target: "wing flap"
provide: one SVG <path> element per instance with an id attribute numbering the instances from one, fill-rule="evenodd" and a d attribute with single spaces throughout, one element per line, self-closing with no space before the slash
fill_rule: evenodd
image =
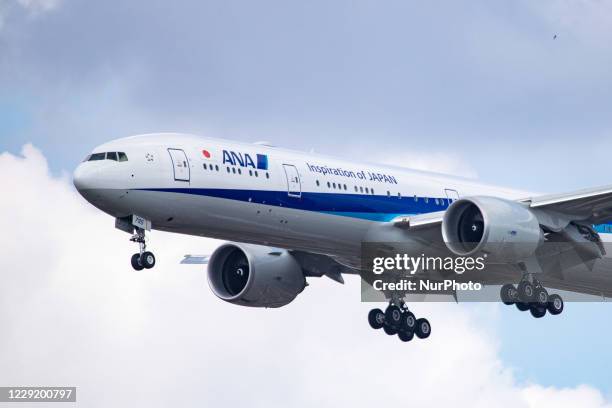
<path id="1" fill-rule="evenodd" d="M 568 215 L 577 220 L 588 222 L 594 224 L 606 222 L 612 220 L 612 186 L 602 186 L 604 187 L 585 189 L 563 194 L 555 194 L 529 198 L 521 201 L 529 203 L 531 208 L 536 208 L 546 210 L 550 210 Z"/>

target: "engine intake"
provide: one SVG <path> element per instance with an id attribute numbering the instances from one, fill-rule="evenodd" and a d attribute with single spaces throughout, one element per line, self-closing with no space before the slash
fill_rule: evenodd
<path id="1" fill-rule="evenodd" d="M 215 250 L 209 260 L 207 273 L 209 285 L 216 296 L 231 303 L 245 306 L 260 307 L 281 307 L 291 302 L 304 289 L 306 282 L 302 269 L 293 256 L 286 250 L 262 246 L 232 243 L 227 243 Z"/>
<path id="2" fill-rule="evenodd" d="M 493 260 L 503 262 L 521 261 L 534 254 L 543 240 L 543 235 L 537 217 L 525 206 L 516 202 L 494 197 L 478 196 L 457 200 L 449 207 L 444 216 L 442 226 L 442 234 L 447 247 L 455 254 L 461 256 L 469 256 L 479 253 L 485 253 L 491 255 Z"/>

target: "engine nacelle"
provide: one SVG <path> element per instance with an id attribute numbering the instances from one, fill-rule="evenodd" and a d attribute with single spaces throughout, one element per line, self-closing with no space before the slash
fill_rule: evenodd
<path id="1" fill-rule="evenodd" d="M 228 302 L 238 305 L 256 307 L 281 307 L 291 302 L 306 287 L 306 281 L 301 267 L 292 255 L 286 250 L 262 246 L 232 243 L 227 243 L 215 250 L 209 260 L 207 273 L 209 285 L 216 296 Z"/>
<path id="2" fill-rule="evenodd" d="M 533 254 L 543 241 L 543 234 L 537 218 L 534 213 L 525 206 L 516 202 L 494 197 L 477 196 L 457 200 L 448 208 L 443 218 L 442 229 L 443 238 L 448 248 L 455 254 L 461 256 L 470 256 L 483 253 L 491 256 L 490 261 L 507 262 L 516 262 L 524 260 Z"/>

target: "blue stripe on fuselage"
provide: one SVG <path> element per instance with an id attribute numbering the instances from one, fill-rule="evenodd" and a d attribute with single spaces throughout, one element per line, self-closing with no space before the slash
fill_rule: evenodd
<path id="1" fill-rule="evenodd" d="M 403 197 L 379 195 L 302 192 L 300 198 L 291 197 L 284 191 L 249 190 L 227 189 L 175 188 L 149 188 L 139 190 L 177 193 L 213 197 L 278 206 L 309 211 L 314 211 L 328 214 L 382 222 L 389 221 L 398 216 L 427 213 L 445 210 L 448 206 L 448 199 L 437 198 L 445 205 L 435 204 L 435 198 L 429 196 L 427 204 L 424 197 Z M 612 223 L 594 225 L 595 232 L 608 234 L 612 233 Z"/>
<path id="2" fill-rule="evenodd" d="M 291 197 L 284 191 L 221 189 L 179 188 L 149 188 L 140 190 L 177 193 L 212 197 L 284 207 L 309 211 L 313 211 L 376 221 L 388 221 L 399 215 L 405 215 L 434 212 L 443 210 L 448 207 L 448 200 L 438 199 L 441 204 L 435 204 L 435 198 L 429 198 L 427 203 L 424 197 L 405 197 L 373 195 L 306 192 L 302 192 L 300 198 Z"/>

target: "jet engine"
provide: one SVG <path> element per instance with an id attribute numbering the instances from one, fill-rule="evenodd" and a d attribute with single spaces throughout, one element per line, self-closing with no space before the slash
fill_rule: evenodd
<path id="1" fill-rule="evenodd" d="M 507 262 L 516 262 L 524 260 L 533 254 L 543 241 L 544 237 L 536 215 L 526 206 L 520 203 L 494 197 L 480 196 L 456 200 L 447 210 L 442 221 L 442 230 L 443 238 L 448 248 L 455 254 L 461 256 L 471 256 L 477 254 L 488 254 L 490 261 Z"/>
<path id="2" fill-rule="evenodd" d="M 216 296 L 228 302 L 238 305 L 256 307 L 281 307 L 291 302 L 306 287 L 306 281 L 301 267 L 293 256 L 286 250 L 262 246 L 233 243 L 227 243 L 215 250 L 209 260 L 207 273 L 209 285 Z"/>

